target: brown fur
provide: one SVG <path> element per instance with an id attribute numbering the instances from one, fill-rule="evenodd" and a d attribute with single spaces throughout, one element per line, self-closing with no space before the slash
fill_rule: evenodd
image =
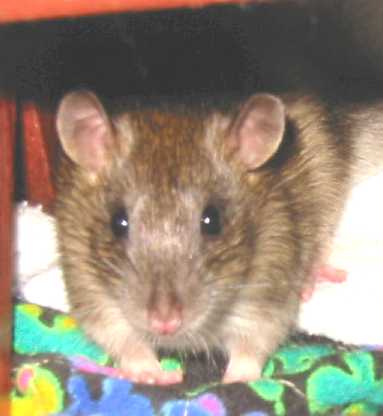
<path id="1" fill-rule="evenodd" d="M 209 350 L 215 346 L 229 350 L 239 338 L 258 353 L 260 365 L 283 340 L 295 322 L 301 291 L 329 241 L 343 206 L 350 184 L 352 148 L 339 150 L 338 134 L 342 134 L 341 127 L 331 123 L 324 107 L 310 97 L 285 97 L 288 122 L 284 140 L 277 154 L 263 166 L 250 173 L 231 155 L 227 153 L 224 145 L 232 117 L 213 111 L 203 114 L 197 111 L 163 111 L 151 109 L 122 113 L 113 119 L 118 149 L 111 150 L 109 166 L 93 181 L 90 176 L 66 157 L 63 161 L 58 181 L 59 189 L 56 210 L 64 275 L 73 312 L 88 334 L 119 360 L 136 341 L 152 347 L 162 346 L 184 350 Z M 156 302 L 177 302 L 183 305 L 183 317 L 181 329 L 171 336 L 156 336 L 148 328 L 147 310 Z M 201 211 L 210 202 L 222 207 L 224 218 L 223 234 L 215 238 L 202 238 L 199 229 Z M 129 242 L 114 239 L 110 226 L 111 215 L 120 205 L 128 208 L 130 223 Z"/>

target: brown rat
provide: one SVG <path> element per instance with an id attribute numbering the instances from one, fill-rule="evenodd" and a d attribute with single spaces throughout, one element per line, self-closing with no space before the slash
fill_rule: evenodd
<path id="1" fill-rule="evenodd" d="M 73 313 L 89 336 L 118 360 L 125 375 L 137 382 L 167 384 L 182 380 L 181 372 L 168 373 L 161 369 L 155 353 L 157 347 L 208 352 L 217 346 L 229 355 L 229 363 L 224 378 L 224 382 L 245 381 L 258 378 L 266 359 L 280 344 L 295 324 L 301 293 L 331 238 L 346 199 L 351 182 L 355 158 L 352 141 L 344 140 L 348 123 L 340 123 L 317 101 L 309 97 L 278 97 L 267 94 L 254 95 L 230 112 L 201 109 L 191 106 L 120 111 L 110 117 L 96 96 L 88 91 L 76 91 L 64 97 L 59 107 L 57 119 L 58 132 L 65 154 L 59 175 L 56 213 L 64 276 Z"/>

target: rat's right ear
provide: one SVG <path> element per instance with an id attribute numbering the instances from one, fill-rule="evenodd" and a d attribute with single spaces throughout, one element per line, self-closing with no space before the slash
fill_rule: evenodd
<path id="1" fill-rule="evenodd" d="M 228 149 L 234 153 L 243 165 L 250 171 L 257 169 L 268 161 L 275 153 L 278 149 L 283 139 L 285 128 L 285 107 L 281 99 L 273 95 L 267 94 L 256 94 L 249 98 L 241 109 L 232 126 L 226 142 Z"/>
<path id="2" fill-rule="evenodd" d="M 80 90 L 69 93 L 62 99 L 57 112 L 56 125 L 59 138 L 66 155 L 76 163 L 91 173 L 96 174 L 104 168 L 107 161 L 107 154 L 113 143 L 113 138 L 112 127 L 108 117 L 102 105 L 94 93 L 84 90 Z"/>

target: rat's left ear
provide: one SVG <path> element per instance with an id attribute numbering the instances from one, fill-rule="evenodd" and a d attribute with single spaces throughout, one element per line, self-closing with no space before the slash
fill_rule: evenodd
<path id="1" fill-rule="evenodd" d="M 59 138 L 64 151 L 70 159 L 81 167 L 86 171 L 93 174 L 98 174 L 106 165 L 108 161 L 108 154 L 114 146 L 114 141 L 111 123 L 101 103 L 94 93 L 86 90 L 79 90 L 68 93 L 61 101 L 57 113 L 56 124 Z"/>
<path id="2" fill-rule="evenodd" d="M 278 97 L 268 94 L 258 94 L 251 97 L 244 105 L 235 119 L 230 129 L 226 144 L 230 152 L 234 152 L 240 161 L 249 171 L 254 170 L 261 166 L 265 163 L 274 155 L 282 141 L 285 130 L 285 107 L 282 101 Z"/>

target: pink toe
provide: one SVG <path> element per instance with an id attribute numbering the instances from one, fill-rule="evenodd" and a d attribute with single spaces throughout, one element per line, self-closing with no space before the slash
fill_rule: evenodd
<path id="1" fill-rule="evenodd" d="M 341 283 L 347 280 L 347 272 L 344 270 L 340 269 L 327 265 L 321 267 L 314 272 L 314 277 L 316 282 L 324 282 Z"/>

